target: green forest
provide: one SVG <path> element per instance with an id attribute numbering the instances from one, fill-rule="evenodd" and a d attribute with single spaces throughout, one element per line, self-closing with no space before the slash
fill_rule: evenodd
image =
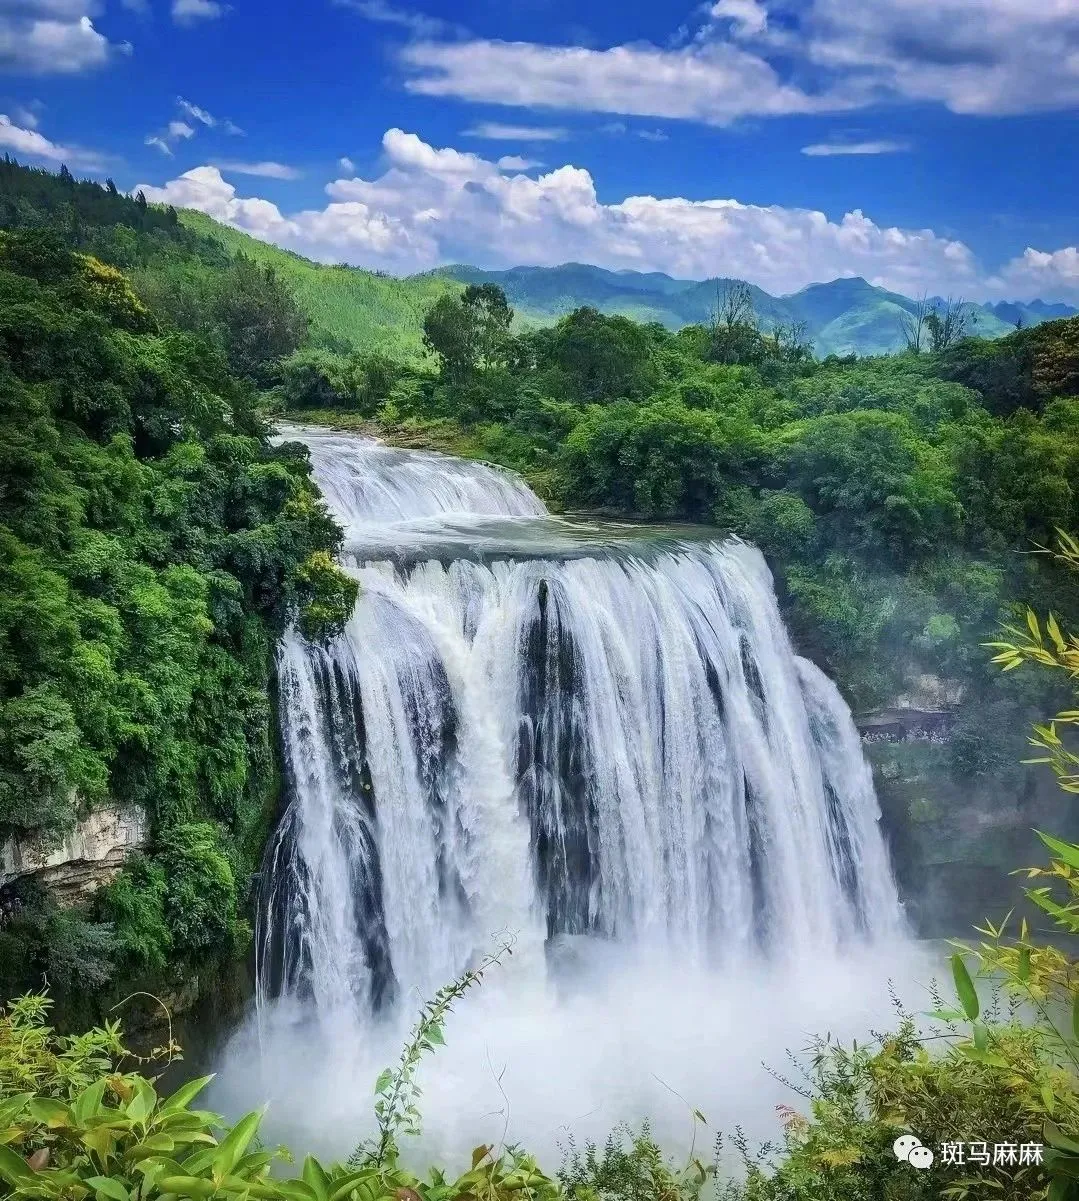
<path id="1" fill-rule="evenodd" d="M 331 561 L 339 536 L 296 450 L 271 448 L 256 385 L 304 337 L 307 321 L 270 274 L 186 233 L 174 217 L 95 186 L 8 165 L 3 166 L 0 202 L 0 512 L 0 826 L 5 834 L 60 837 L 96 805 L 139 805 L 149 817 L 152 847 L 84 910 L 60 907 L 31 882 L 6 890 L 0 932 L 0 982 L 6 992 L 45 977 L 57 995 L 92 999 L 111 985 L 245 952 L 251 880 L 277 807 L 271 685 L 274 639 L 288 621 L 299 620 L 319 637 L 350 611 L 355 589 Z M 187 293 L 171 286 L 181 276 L 191 281 Z"/>
<path id="2" fill-rule="evenodd" d="M 1066 534 L 1079 528 L 1079 317 L 1049 322 L 990 341 L 976 338 L 946 310 L 923 312 L 903 354 L 816 358 L 798 323 L 764 326 L 748 291 L 732 285 L 705 322 L 677 330 L 581 307 L 543 328 L 522 328 L 498 285 L 430 280 L 425 295 L 374 275 L 282 259 L 235 233 L 101 186 L 4 161 L 0 182 L 0 837 L 58 839 L 103 805 L 138 805 L 150 823 L 148 846 L 84 906 L 62 906 L 28 876 L 0 891 L 0 981 L 7 996 L 48 985 L 48 999 L 27 995 L 0 1014 L 0 1179 L 14 1195 L 79 1198 L 230 1195 L 306 1201 L 452 1201 L 457 1197 L 696 1200 L 707 1189 L 730 1201 L 831 1201 L 1075 1197 L 1079 1158 L 1075 1072 L 1079 1017 L 1061 1034 L 1047 1008 L 1075 1006 L 1072 962 L 1054 943 L 993 928 L 966 957 L 1010 997 L 1041 1006 L 1035 1020 L 989 1005 L 957 953 L 954 1001 L 940 1002 L 953 1037 L 938 1055 L 927 1052 L 909 1015 L 874 1047 L 818 1046 L 810 1066 L 810 1116 L 790 1115 L 776 1148 L 741 1148 L 744 1181 L 721 1181 L 716 1163 L 672 1164 L 645 1131 L 569 1154 L 558 1176 L 546 1176 L 520 1148 L 477 1148 L 470 1174 L 417 1179 L 398 1164 L 398 1145 L 420 1119 L 405 1111 L 418 1059 L 442 1042 L 442 1018 L 483 973 L 468 973 L 427 1004 L 400 1065 L 379 1078 L 381 1140 L 336 1167 L 309 1158 L 298 1178 L 277 1182 L 274 1153 L 256 1146 L 257 1114 L 229 1129 L 192 1106 L 196 1085 L 160 1097 L 111 1024 L 78 1038 L 62 1032 L 101 1021 L 112 1003 L 139 987 L 166 991 L 193 973 L 203 986 L 250 955 L 253 880 L 280 801 L 273 666 L 276 638 L 293 621 L 313 641 L 334 635 L 354 605 L 355 584 L 333 564 L 341 535 L 320 498 L 303 448 L 270 442 L 273 417 L 337 425 L 505 465 L 519 471 L 556 511 L 713 525 L 762 547 L 797 646 L 836 679 L 855 711 L 958 697 L 943 772 L 989 794 L 1030 755 L 1029 727 L 1075 702 L 1078 551 Z M 911 1125 L 936 1138 L 980 1128 L 1046 1130 L 1052 1176 L 992 1172 L 942 1193 L 941 1176 L 898 1171 L 891 1140 Z M 1030 895 L 1062 940 L 1077 933 L 1078 848 L 1049 838 L 1049 886 Z M 1077 774 L 1053 726 L 1040 726 L 1040 753 L 1070 792 Z M 395 325 L 381 340 L 363 333 L 378 322 L 365 305 Z"/>

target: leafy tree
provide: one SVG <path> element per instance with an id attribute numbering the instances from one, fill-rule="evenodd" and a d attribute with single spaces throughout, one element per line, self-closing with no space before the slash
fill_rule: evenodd
<path id="1" fill-rule="evenodd" d="M 438 357 L 443 373 L 453 382 L 464 380 L 475 373 L 505 364 L 509 351 L 509 334 L 513 313 L 502 290 L 496 284 L 468 285 L 460 297 L 447 295 L 440 298 L 430 310 L 424 320 L 424 343 L 428 350 Z"/>
<path id="2" fill-rule="evenodd" d="M 535 339 L 537 361 L 557 372 L 563 386 L 573 400 L 583 403 L 645 398 L 660 380 L 653 358 L 653 338 L 645 328 L 621 316 L 608 316 L 588 307 L 575 311 L 559 321 L 552 331 L 545 331 Z"/>
<path id="3" fill-rule="evenodd" d="M 870 410 L 823 416 L 806 423 L 791 440 L 788 462 L 790 477 L 811 508 L 832 527 L 831 537 L 869 554 L 900 560 L 926 553 L 955 532 L 962 517 L 947 459 L 917 436 L 907 417 Z"/>

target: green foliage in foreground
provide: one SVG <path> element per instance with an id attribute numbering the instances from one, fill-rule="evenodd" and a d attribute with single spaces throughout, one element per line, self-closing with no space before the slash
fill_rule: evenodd
<path id="1" fill-rule="evenodd" d="M 0 234 L 0 833 L 57 840 L 87 811 L 104 804 L 140 806 L 148 816 L 152 839 L 145 858 L 137 862 L 99 899 L 95 922 L 58 909 L 29 883 L 6 888 L 0 930 L 0 982 L 8 991 L 46 975 L 61 992 L 104 986 L 112 976 L 234 953 L 245 942 L 247 883 L 260 854 L 276 796 L 269 684 L 274 638 L 293 619 L 314 637 L 332 632 L 350 611 L 356 588 L 331 562 L 340 536 L 310 479 L 308 463 L 297 447 L 271 448 L 251 387 L 236 376 L 213 342 L 163 327 L 121 273 L 90 257 L 68 251 L 48 232 Z"/>
<path id="2" fill-rule="evenodd" d="M 475 1148 L 470 1169 L 453 1181 L 435 1169 L 423 1180 L 397 1165 L 396 1147 L 382 1140 L 380 1156 L 357 1154 L 354 1164 L 325 1166 L 309 1155 L 296 1176 L 282 1174 L 292 1158 L 284 1148 L 267 1149 L 257 1140 L 262 1113 L 249 1113 L 230 1128 L 215 1114 L 191 1107 L 211 1078 L 193 1079 L 168 1096 L 159 1095 L 152 1079 L 135 1071 L 115 1025 L 76 1037 L 58 1037 L 46 1026 L 47 998 L 29 995 L 11 1004 L 0 1020 L 0 1195 L 70 1201 L 148 1201 L 152 1198 L 252 1198 L 268 1201 L 442 1201 L 468 1196 L 494 1201 L 551 1201 L 559 1195 L 558 1183 L 542 1173 L 531 1158 L 517 1149 Z M 173 1059 L 179 1048 L 163 1047 L 148 1062 Z"/>

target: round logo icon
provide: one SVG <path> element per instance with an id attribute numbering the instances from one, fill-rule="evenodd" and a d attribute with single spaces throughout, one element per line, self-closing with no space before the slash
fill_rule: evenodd
<path id="1" fill-rule="evenodd" d="M 905 1134 L 896 1139 L 893 1145 L 893 1150 L 898 1160 L 909 1163 L 913 1167 L 920 1170 L 928 1169 L 934 1163 L 934 1154 L 931 1149 L 922 1145 L 920 1139 L 911 1134 Z"/>
<path id="2" fill-rule="evenodd" d="M 914 1149 L 921 1146 L 920 1139 L 913 1135 L 909 1134 L 905 1134 L 896 1139 L 893 1145 L 893 1150 L 898 1160 L 909 1162 L 909 1156 Z"/>

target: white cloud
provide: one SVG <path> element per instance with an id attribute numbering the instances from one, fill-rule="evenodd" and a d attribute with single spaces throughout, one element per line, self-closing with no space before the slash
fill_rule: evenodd
<path id="1" fill-rule="evenodd" d="M 1038 298 L 1053 300 L 1064 299 L 1079 303 L 1079 248 L 1071 246 L 1051 252 L 1030 248 L 1009 262 L 991 281 L 992 294 L 1001 299 L 1031 300 Z"/>
<path id="2" fill-rule="evenodd" d="M 80 168 L 92 171 L 102 170 L 105 160 L 103 156 L 95 152 L 78 147 L 61 145 L 53 142 L 38 131 L 15 124 L 7 114 L 0 114 L 0 148 L 18 157 L 26 158 L 54 165 L 65 164 L 72 168 Z"/>
<path id="3" fill-rule="evenodd" d="M 405 46 L 400 57 L 409 73 L 405 86 L 414 93 L 517 106 L 689 119 L 722 126 L 749 115 L 783 115 L 841 111 L 856 106 L 859 101 L 841 89 L 811 94 L 783 80 L 764 58 L 728 41 L 709 41 L 670 51 L 647 45 L 622 45 L 603 50 L 487 40 L 457 43 L 425 41 Z"/>
<path id="4" fill-rule="evenodd" d="M 148 135 L 144 140 L 145 144 L 156 148 L 166 155 L 171 157 L 173 153 L 173 147 L 177 142 L 192 138 L 195 134 L 195 129 L 186 122 L 179 120 L 173 120 L 162 130 L 155 134 Z"/>
<path id="5" fill-rule="evenodd" d="M 381 0 L 335 0 L 339 5 L 350 9 L 371 21 L 395 25 L 405 29 L 415 37 L 422 38 L 436 37 L 463 32 L 460 26 L 442 19 L 400 8 Z"/>
<path id="6" fill-rule="evenodd" d="M 1072 0 L 863 0 L 855 5 L 845 0 L 814 0 L 804 27 L 804 54 L 808 61 L 833 71 L 867 73 L 882 91 L 907 100 L 939 102 L 956 113 L 1003 114 L 1069 108 L 1079 103 L 1079 4 Z"/>
<path id="7" fill-rule="evenodd" d="M 40 113 L 44 106 L 39 100 L 33 100 L 24 105 L 18 106 L 14 110 L 14 117 L 17 122 L 28 129 L 37 129 L 40 123 Z"/>
<path id="8" fill-rule="evenodd" d="M 644 129 L 637 131 L 637 136 L 644 140 L 652 142 L 664 142 L 670 139 L 663 130 L 654 130 Z"/>
<path id="9" fill-rule="evenodd" d="M 181 96 L 177 96 L 177 105 L 184 114 L 196 121 L 209 127 L 214 127 L 217 123 L 217 119 L 205 109 L 187 100 Z"/>
<path id="10" fill-rule="evenodd" d="M 957 113 L 1008 114 L 1079 106 L 1079 2 L 1072 0 L 904 0 L 812 0 L 714 0 L 696 27 L 681 29 L 667 48 L 640 42 L 595 48 L 462 37 L 452 39 L 410 24 L 413 41 L 400 52 L 407 88 L 416 93 L 534 109 L 543 108 L 682 119 L 723 126 L 744 117 L 848 111 L 883 102 L 938 103 Z"/>
<path id="11" fill-rule="evenodd" d="M 342 156 L 338 161 L 338 165 L 341 169 L 350 174 L 355 173 L 355 165 L 351 159 L 346 156 Z"/>
<path id="12" fill-rule="evenodd" d="M 181 96 L 177 96 L 177 106 L 186 117 L 210 128 L 218 128 L 227 134 L 243 136 L 245 131 L 229 119 L 216 117 L 204 108 L 193 103 Z"/>
<path id="13" fill-rule="evenodd" d="M 717 20 L 730 20 L 733 25 L 732 32 L 737 36 L 747 37 L 765 32 L 768 22 L 768 15 L 765 6 L 757 0 L 719 0 L 711 6 L 710 15 Z"/>
<path id="14" fill-rule="evenodd" d="M 114 54 L 131 52 L 128 43 L 112 43 L 94 27 L 93 20 L 100 6 L 97 0 L 5 0 L 0 5 L 0 69 L 26 74 L 73 74 L 105 65 Z"/>
<path id="15" fill-rule="evenodd" d="M 199 21 L 216 19 L 225 15 L 229 10 L 229 6 L 216 0 L 173 0 L 171 11 L 173 20 L 178 24 L 193 24 Z"/>
<path id="16" fill-rule="evenodd" d="M 288 180 L 295 180 L 300 178 L 302 173 L 297 169 L 275 161 L 267 161 L 249 162 L 230 160 L 226 160 L 212 164 L 220 170 L 246 175 Z"/>
<path id="17" fill-rule="evenodd" d="M 144 140 L 146 145 L 155 147 L 168 156 L 173 156 L 174 148 L 179 141 L 191 139 L 197 132 L 196 125 L 217 129 L 229 134 L 241 135 L 245 132 L 228 119 L 219 119 L 205 109 L 189 101 L 181 96 L 177 96 L 177 107 L 187 120 L 181 119 L 172 119 L 165 128 L 147 136 Z"/>
<path id="18" fill-rule="evenodd" d="M 509 124 L 494 122 L 481 122 L 463 131 L 462 136 L 488 140 L 515 141 L 553 141 L 564 140 L 568 135 L 568 131 L 562 128 L 545 126 L 530 126 Z"/>
<path id="19" fill-rule="evenodd" d="M 617 269 L 660 270 L 682 277 L 734 276 L 747 278 L 774 292 L 793 291 L 811 282 L 852 274 L 907 294 L 948 293 L 976 296 L 984 286 L 984 274 L 968 246 L 931 231 L 883 227 L 856 209 L 835 220 L 815 210 L 744 204 L 732 199 L 695 201 L 677 197 L 632 196 L 612 205 L 599 202 L 590 172 L 569 164 L 534 177 L 508 172 L 478 155 L 428 145 L 415 135 L 391 128 L 382 138 L 387 169 L 376 179 L 337 179 L 327 186 L 329 201 L 324 208 L 287 214 L 263 198 L 242 198 L 214 166 L 199 167 L 160 187 L 140 185 L 150 200 L 196 208 L 258 236 L 325 261 L 344 261 L 403 273 L 427 269 L 444 262 L 464 261 L 492 267 L 582 261 Z"/>
<path id="20" fill-rule="evenodd" d="M 816 143 L 802 147 L 801 152 L 805 156 L 816 157 L 875 155 L 904 152 L 910 150 L 910 143 L 892 140 L 876 140 L 878 141 Z"/>
<path id="21" fill-rule="evenodd" d="M 544 163 L 517 155 L 508 155 L 500 157 L 496 164 L 501 171 L 525 171 L 543 166 Z"/>

